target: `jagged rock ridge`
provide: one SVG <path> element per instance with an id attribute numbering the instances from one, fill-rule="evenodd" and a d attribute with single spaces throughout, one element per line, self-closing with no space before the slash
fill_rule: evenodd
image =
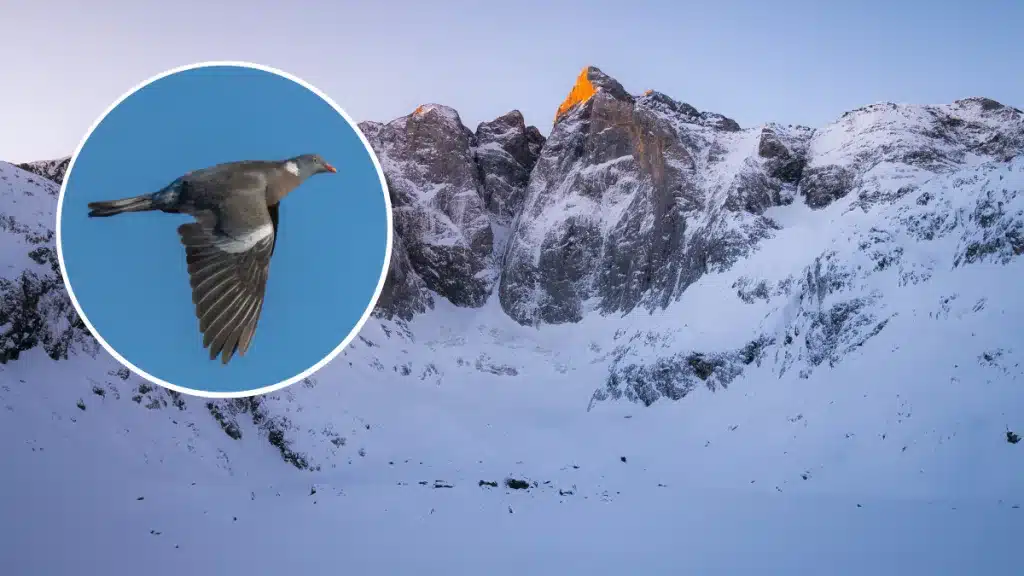
<path id="1" fill-rule="evenodd" d="M 390 273 L 379 308 L 380 315 L 407 318 L 431 306 L 434 293 L 460 306 L 481 307 L 489 296 L 500 272 L 500 231 L 518 213 L 529 176 L 545 140 L 536 128 L 526 126 L 521 113 L 515 110 L 493 121 L 480 124 L 475 134 L 463 125 L 457 112 L 446 106 L 431 104 L 418 107 L 413 113 L 385 124 L 367 121 L 359 125 L 379 157 L 384 170 L 392 200 L 396 240 Z"/>
<path id="2" fill-rule="evenodd" d="M 604 313 L 628 312 L 641 304 L 651 309 L 664 307 L 705 272 L 726 266 L 750 250 L 756 241 L 768 234 L 773 225 L 756 214 L 765 205 L 782 201 L 771 197 L 754 206 L 737 197 L 758 193 L 770 183 L 748 178 L 741 188 L 722 175 L 739 167 L 728 151 L 740 140 L 737 123 L 722 116 L 702 112 L 653 90 L 635 98 L 597 68 L 587 67 L 562 108 L 529 183 L 525 208 L 516 224 L 506 255 L 500 290 L 501 306 L 520 323 L 556 323 L 580 321 L 588 304 Z M 756 213 L 741 213 L 747 207 Z"/>
<path id="3" fill-rule="evenodd" d="M 69 165 L 71 156 L 56 159 L 28 162 L 15 165 L 22 169 L 48 179 L 59 184 L 63 183 L 64 176 Z"/>
<path id="4" fill-rule="evenodd" d="M 775 124 L 744 130 L 722 115 L 703 112 L 653 90 L 635 98 L 596 67 L 586 67 L 556 115 L 556 122 L 530 178 L 523 209 L 516 222 L 504 260 L 499 291 L 502 307 L 511 317 L 524 324 L 578 322 L 590 309 L 606 313 L 628 313 L 636 308 L 663 309 L 705 273 L 725 270 L 753 251 L 779 227 L 765 212 L 769 208 L 786 205 L 798 196 L 810 209 L 821 209 L 874 181 L 873 168 L 888 163 L 936 175 L 987 158 L 1003 161 L 1020 154 L 1024 146 L 1024 114 L 988 99 L 966 99 L 944 106 L 880 104 L 854 111 L 820 130 Z M 881 193 L 866 192 L 862 202 L 876 201 Z"/>
<path id="5" fill-rule="evenodd" d="M 386 285 L 377 309 L 377 317 L 408 319 L 431 308 L 438 296 L 460 306 L 481 307 L 496 289 L 503 310 L 522 324 L 576 322 L 590 310 L 606 314 L 665 308 L 705 273 L 727 269 L 779 229 L 765 211 L 800 200 L 811 209 L 822 209 L 858 190 L 858 206 L 891 199 L 895 192 L 883 191 L 872 169 L 888 162 L 905 170 L 939 174 L 985 157 L 1005 161 L 1024 150 L 1024 122 L 1020 111 L 985 98 L 970 98 L 943 106 L 877 104 L 849 112 L 836 122 L 820 129 L 772 124 L 743 130 L 734 120 L 701 110 L 651 89 L 635 97 L 600 69 L 586 66 L 557 112 L 554 127 L 547 140 L 515 110 L 469 131 L 452 108 L 431 103 L 389 123 L 363 122 L 360 126 L 380 158 L 389 185 L 395 216 L 394 252 Z M 59 182 L 68 158 L 23 166 Z"/>

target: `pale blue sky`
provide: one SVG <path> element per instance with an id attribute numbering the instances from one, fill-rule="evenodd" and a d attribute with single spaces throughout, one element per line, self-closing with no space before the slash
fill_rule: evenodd
<path id="1" fill-rule="evenodd" d="M 858 0 L 854 2 L 724 0 L 689 2 L 682 0 L 520 0 L 508 2 L 458 0 L 357 2 L 349 0 L 242 0 L 155 2 L 120 0 L 71 1 L 9 0 L 5 3 L 0 52 L 7 55 L 0 101 L 0 159 L 19 161 L 70 154 L 93 120 L 119 95 L 153 74 L 178 65 L 213 59 L 244 59 L 287 69 L 325 90 L 357 120 L 388 120 L 405 114 L 423 102 L 437 102 L 456 107 L 469 127 L 517 107 L 546 134 L 555 110 L 580 69 L 589 63 L 600 67 L 635 93 L 651 87 L 701 108 L 721 112 L 747 126 L 769 121 L 823 125 L 847 110 L 878 101 L 939 103 L 979 94 L 1024 108 L 1023 39 L 1024 3 L 1017 0 Z"/>

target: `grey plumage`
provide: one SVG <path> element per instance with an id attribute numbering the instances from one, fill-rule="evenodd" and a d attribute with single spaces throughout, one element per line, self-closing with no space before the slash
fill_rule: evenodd
<path id="1" fill-rule="evenodd" d="M 308 154 L 281 161 L 246 161 L 226 163 L 188 173 L 155 193 L 116 200 L 89 203 L 89 217 L 107 217 L 128 212 L 157 211 L 192 215 L 196 221 L 179 226 L 178 233 L 185 250 L 196 315 L 205 348 L 209 348 L 211 361 L 221 354 L 223 364 L 227 364 L 234 354 L 244 355 L 249 348 L 262 310 L 270 260 L 276 246 L 280 201 L 309 177 L 320 173 L 337 171 L 318 155 Z"/>

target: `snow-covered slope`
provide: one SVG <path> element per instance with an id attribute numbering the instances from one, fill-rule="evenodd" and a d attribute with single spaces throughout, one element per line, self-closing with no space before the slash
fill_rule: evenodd
<path id="1" fill-rule="evenodd" d="M 40 314 L 32 334 L 69 335 L 63 349 L 7 335 L 21 353 L 0 367 L 0 430 L 6 473 L 0 476 L 0 517 L 16 528 L 0 539 L 0 565 L 25 574 L 111 573 L 389 573 L 1014 574 L 1020 564 L 1015 544 L 1024 520 L 1024 444 L 1007 442 L 1024 429 L 1024 303 L 1016 293 L 1024 278 L 1024 121 L 1020 112 L 980 98 L 942 106 L 876 105 L 852 112 L 822 130 L 774 125 L 747 129 L 654 92 L 632 97 L 596 69 L 586 70 L 544 143 L 514 113 L 469 132 L 452 109 L 430 105 L 388 124 L 363 124 L 380 155 L 396 199 L 397 260 L 381 308 L 352 346 L 312 379 L 276 394 L 248 400 L 210 402 L 153 388 L 118 366 L 67 321 Z M 35 285 L 17 280 L 26 268 L 41 277 L 53 270 L 25 254 L 48 246 L 56 186 L 11 165 L 0 165 L 5 231 L 2 296 L 33 319 Z"/>
<path id="2" fill-rule="evenodd" d="M 61 158 L 29 162 L 18 164 L 17 167 L 30 172 L 54 182 L 62 182 L 68 166 L 70 162 L 70 156 Z"/>
<path id="3" fill-rule="evenodd" d="M 52 359 L 66 358 L 75 343 L 82 349 L 93 353 L 97 346 L 78 317 L 63 286 L 54 241 L 53 229 L 59 185 L 43 177 L 0 161 L 0 234 L 2 249 L 0 255 L 0 363 L 17 359 L 22 352 L 41 346 Z"/>

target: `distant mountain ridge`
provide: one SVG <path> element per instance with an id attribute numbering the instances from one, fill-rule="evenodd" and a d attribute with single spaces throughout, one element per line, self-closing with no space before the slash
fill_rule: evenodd
<path id="1" fill-rule="evenodd" d="M 364 122 L 359 125 L 381 160 L 395 212 L 395 243 L 387 282 L 374 316 L 381 320 L 408 321 L 434 308 L 439 298 L 463 308 L 482 308 L 493 296 L 513 321 L 530 326 L 577 323 L 593 314 L 618 316 L 640 309 L 652 312 L 668 307 L 704 276 L 724 272 L 759 252 L 761 244 L 787 230 L 772 211 L 802 203 L 811 217 L 841 200 L 849 205 L 843 213 L 891 211 L 913 196 L 922 213 L 915 221 L 901 216 L 869 234 L 878 243 L 884 235 L 907 234 L 927 240 L 949 232 L 974 221 L 977 230 L 966 234 L 953 265 L 1012 259 L 1024 251 L 1024 235 L 1017 215 L 1003 212 L 1016 196 L 986 199 L 962 219 L 927 187 L 940 181 L 964 187 L 962 172 L 980 174 L 1016 163 L 1024 152 L 1024 112 L 985 98 L 968 98 L 946 105 L 875 104 L 848 112 L 833 124 L 817 129 L 776 124 L 744 129 L 724 115 L 702 111 L 651 89 L 635 97 L 598 68 L 586 66 L 560 108 L 547 140 L 515 110 L 470 131 L 453 108 L 431 103 L 388 123 Z M 795 338 L 762 331 L 728 350 L 692 351 L 657 359 L 654 365 L 628 363 L 635 348 L 620 349 L 611 365 L 608 386 L 594 394 L 598 400 L 632 386 L 631 398 L 652 402 L 661 396 L 681 397 L 699 381 L 708 386 L 725 385 L 782 340 Z M 805 330 L 826 330 L 820 342 L 805 344 L 813 365 L 835 356 L 835 346 L 881 332 L 888 320 L 870 307 L 882 297 L 874 293 L 835 305 L 831 320 L 816 316 Z M 747 278 L 732 288 L 744 301 L 836 290 L 854 274 L 833 259 L 827 275 L 819 257 L 812 266 L 826 277 L 791 278 L 775 287 L 758 278 Z M 64 158 L 19 166 L 59 183 L 70 159 Z M 894 245 L 881 261 L 892 267 L 907 247 Z M 660 361 L 679 368 L 654 368 Z"/>
<path id="2" fill-rule="evenodd" d="M 624 314 L 636 308 L 663 309 L 705 273 L 723 270 L 750 253 L 778 227 L 764 212 L 797 199 L 819 210 L 869 183 L 871 170 L 884 163 L 899 163 L 911 170 L 942 174 L 984 159 L 1005 163 L 1024 151 L 1024 113 L 986 98 L 970 98 L 939 106 L 876 104 L 846 113 L 839 121 L 821 129 L 773 124 L 744 130 L 725 115 L 703 112 L 651 89 L 636 97 L 595 67 L 586 67 L 557 113 L 554 127 L 546 141 L 514 111 L 470 133 L 453 109 L 432 104 L 387 124 L 361 123 L 382 160 L 396 209 L 396 253 L 381 312 L 405 317 L 427 308 L 435 294 L 460 306 L 480 306 L 496 289 L 504 312 L 523 324 L 577 322 L 588 310 Z M 864 192 L 863 203 L 882 201 L 878 194 Z"/>

